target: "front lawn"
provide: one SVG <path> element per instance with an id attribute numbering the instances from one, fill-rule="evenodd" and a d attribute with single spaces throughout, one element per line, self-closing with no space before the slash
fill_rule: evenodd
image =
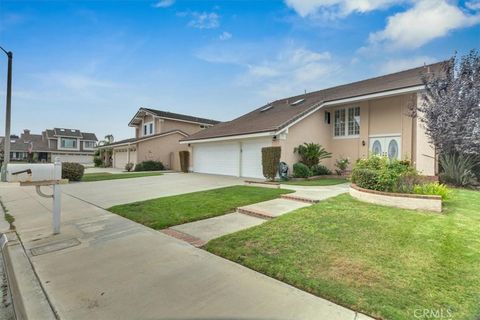
<path id="1" fill-rule="evenodd" d="M 441 313 L 449 319 L 480 319 L 480 191 L 455 190 L 452 199 L 445 202 L 444 214 L 425 213 L 368 204 L 355 200 L 347 194 L 341 195 L 272 220 L 259 226 L 213 240 L 206 245 L 207 250 L 312 293 L 353 309 L 383 319 L 429 319 Z M 417 317 L 424 313 L 426 309 L 429 316 Z"/>
<path id="2" fill-rule="evenodd" d="M 294 192 L 290 190 L 245 186 L 233 186 L 216 189 L 166 197 L 150 200 L 115 206 L 107 210 L 155 229 L 161 229 L 176 225 L 221 215 L 232 212 L 238 207 L 247 205 L 276 198 L 283 194 Z"/>
<path id="3" fill-rule="evenodd" d="M 103 172 L 99 173 L 90 173 L 84 174 L 84 175 L 81 180 L 83 182 L 87 182 L 107 180 L 137 178 L 141 177 L 158 176 L 163 174 L 159 172 L 143 172 L 121 173 L 116 173 L 114 174 L 106 172 Z"/>
<path id="4" fill-rule="evenodd" d="M 343 178 L 318 178 L 320 179 L 300 180 L 293 180 L 289 181 L 281 182 L 281 184 L 291 185 L 310 186 L 327 186 L 340 184 L 348 182 L 347 181 L 347 180 Z"/>

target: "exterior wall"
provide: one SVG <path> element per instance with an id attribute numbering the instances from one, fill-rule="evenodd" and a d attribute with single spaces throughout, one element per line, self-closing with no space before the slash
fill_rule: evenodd
<path id="1" fill-rule="evenodd" d="M 425 128 L 421 121 L 417 118 L 415 122 L 414 131 L 414 139 L 415 143 L 414 146 L 414 161 L 416 165 L 417 170 L 421 171 L 422 174 L 427 175 L 437 175 L 437 162 L 436 160 L 437 156 L 434 148 L 429 141 L 428 137 L 426 134 Z M 422 102 L 422 98 L 421 95 L 418 95 L 417 99 L 417 103 L 419 106 Z M 418 116 L 420 118 L 423 116 L 419 113 Z"/>
<path id="2" fill-rule="evenodd" d="M 177 121 L 166 119 L 157 119 L 162 122 L 160 127 L 159 125 L 159 129 L 161 126 L 161 131 L 157 131 L 157 133 L 165 132 L 168 131 L 176 129 L 183 131 L 188 134 L 192 134 L 204 129 L 200 127 L 200 124 L 194 123 L 190 123 L 181 121 Z"/>
<path id="3" fill-rule="evenodd" d="M 282 146 L 282 160 L 289 164 L 290 170 L 292 170 L 292 165 L 298 161 L 298 156 L 293 153 L 293 149 L 304 142 L 313 142 L 321 144 L 327 151 L 332 152 L 332 158 L 321 162 L 333 171 L 335 160 L 346 157 L 350 159 L 350 170 L 358 158 L 366 158 L 369 154 L 370 136 L 397 135 L 401 137 L 401 158 L 410 160 L 417 165 L 417 169 L 421 171 L 426 175 L 434 175 L 432 169 L 434 165 L 433 158 L 428 158 L 434 154 L 426 141 L 424 131 L 415 120 L 408 115 L 410 104 L 415 102 L 416 94 L 406 94 L 397 96 L 346 104 L 319 110 L 288 129 L 286 139 L 280 138 L 272 144 Z M 360 106 L 360 135 L 352 137 L 333 137 L 334 119 L 334 110 L 342 108 L 355 107 Z M 332 115 L 330 124 L 325 123 L 324 118 L 325 111 L 329 111 Z M 423 150 L 415 154 L 415 150 Z M 417 130 L 417 136 L 414 135 Z"/>
<path id="4" fill-rule="evenodd" d="M 181 144 L 179 142 L 184 136 L 174 132 L 173 134 L 161 137 L 152 138 L 144 141 L 138 142 L 137 147 L 137 163 L 148 160 L 160 161 L 168 168 L 174 170 L 180 170 L 180 165 L 178 152 L 182 150 L 188 150 L 187 145 Z"/>
<path id="5" fill-rule="evenodd" d="M 56 157 L 59 157 L 61 162 L 71 162 L 84 164 L 89 165 L 93 163 L 93 155 L 77 154 L 60 154 L 52 153 L 51 156 L 51 161 L 54 161 Z"/>

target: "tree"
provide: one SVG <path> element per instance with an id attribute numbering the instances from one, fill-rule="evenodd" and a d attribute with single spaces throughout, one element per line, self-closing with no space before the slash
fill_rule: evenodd
<path id="1" fill-rule="evenodd" d="M 422 77 L 426 89 L 423 95 L 423 103 L 417 107 L 421 121 L 425 124 L 426 132 L 434 146 L 443 154 L 452 154 L 467 155 L 479 158 L 480 156 L 480 58 L 478 50 L 472 50 L 459 60 L 455 55 L 448 61 L 444 63 L 442 74 L 427 74 Z"/>
<path id="2" fill-rule="evenodd" d="M 301 162 L 308 166 L 310 168 L 315 165 L 316 165 L 323 159 L 330 158 L 332 154 L 324 149 L 321 145 L 314 143 L 305 143 L 300 145 L 294 149 L 294 153 L 298 153 L 301 159 Z"/>
<path id="3" fill-rule="evenodd" d="M 111 134 L 109 134 L 104 137 L 104 140 L 101 140 L 98 144 L 99 146 L 103 146 L 108 145 L 114 142 L 114 136 Z"/>

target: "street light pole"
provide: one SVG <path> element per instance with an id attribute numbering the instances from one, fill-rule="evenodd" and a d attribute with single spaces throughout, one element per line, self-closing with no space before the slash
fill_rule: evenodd
<path id="1" fill-rule="evenodd" d="M 10 51 L 7 52 L 5 49 L 0 46 L 0 49 L 7 55 L 8 59 L 7 84 L 6 107 L 5 129 L 4 148 L 4 159 L 1 170 L 1 181 L 6 182 L 6 170 L 7 165 L 10 161 L 10 133 L 11 111 L 11 104 L 12 82 L 12 67 L 13 53 Z"/>

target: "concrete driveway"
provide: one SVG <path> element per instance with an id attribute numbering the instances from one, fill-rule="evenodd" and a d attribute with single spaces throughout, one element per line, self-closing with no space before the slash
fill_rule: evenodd
<path id="1" fill-rule="evenodd" d="M 160 176 L 156 176 L 137 178 L 97 181 L 99 182 L 83 182 L 71 183 L 62 187 L 63 192 L 103 208 L 108 208 L 115 205 L 156 198 L 223 187 L 243 184 L 244 179 L 235 177 L 192 173 L 166 173 Z"/>
<path id="2" fill-rule="evenodd" d="M 0 184 L 1 199 L 13 216 L 24 247 L 42 286 L 60 319 L 175 319 L 179 320 L 220 319 L 283 320 L 310 319 L 349 320 L 372 319 L 310 294 L 170 237 L 71 196 L 63 195 L 62 228 L 60 235 L 51 236 L 51 200 L 38 197 L 33 187 L 21 187 L 11 184 Z M 141 186 L 156 185 L 162 188 L 163 196 L 195 188 L 200 189 L 203 182 L 210 181 L 208 186 L 213 187 L 235 183 L 235 178 L 216 179 L 208 176 L 178 175 L 176 185 L 181 190 L 171 191 L 160 182 L 141 182 Z M 125 181 L 115 188 L 118 180 L 111 183 L 86 183 L 68 186 L 81 190 L 92 199 L 95 192 L 101 193 L 97 197 L 108 197 L 117 190 L 124 190 L 132 181 Z M 128 190 L 135 194 L 135 183 Z M 106 205 L 115 204 L 112 197 Z M 169 184 L 167 174 L 163 182 Z M 90 187 L 96 191 L 86 193 Z M 161 193 L 151 194 L 157 197 Z M 135 197 L 128 197 L 130 202 Z"/>

